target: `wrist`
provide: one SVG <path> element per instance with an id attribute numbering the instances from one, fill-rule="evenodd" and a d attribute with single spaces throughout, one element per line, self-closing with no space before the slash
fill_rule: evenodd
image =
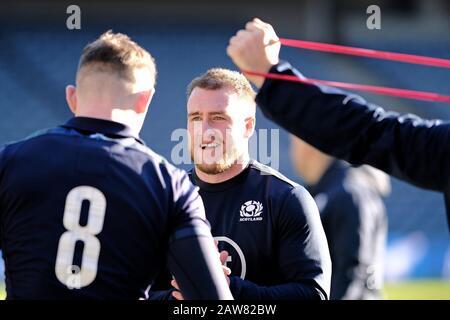
<path id="1" fill-rule="evenodd" d="M 250 82 L 251 81 L 259 90 L 263 85 L 264 83 L 266 78 L 264 76 L 250 75 L 246 74 L 246 76 Z M 278 64 L 274 64 L 268 63 L 263 67 L 259 68 L 258 72 L 261 73 L 269 73 L 272 68 Z"/>

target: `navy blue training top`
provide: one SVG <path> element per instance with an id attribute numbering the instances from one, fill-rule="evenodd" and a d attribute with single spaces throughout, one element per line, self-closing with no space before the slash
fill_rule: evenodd
<path id="1" fill-rule="evenodd" d="M 331 279 L 331 261 L 326 238 L 316 204 L 310 194 L 301 186 L 288 179 L 276 170 L 252 160 L 246 169 L 231 179 L 220 183 L 209 183 L 202 181 L 195 173 L 195 169 L 190 172 L 191 180 L 200 188 L 199 192 L 204 202 L 207 218 L 211 225 L 212 234 L 218 242 L 219 250 L 228 250 L 229 256 L 226 265 L 231 269 L 230 288 L 235 299 L 254 300 L 317 299 L 328 299 Z M 170 299 L 170 275 L 167 274 L 158 278 L 151 294 L 151 299 Z"/>
<path id="2" fill-rule="evenodd" d="M 162 266 L 175 265 L 174 271 L 186 289 L 185 296 L 194 299 L 215 299 L 223 297 L 223 292 L 229 292 L 225 281 L 218 282 L 210 268 L 212 259 L 216 259 L 214 250 L 205 253 L 199 243 L 202 238 L 212 241 L 201 198 L 185 172 L 174 167 L 148 148 L 129 127 L 116 122 L 75 116 L 62 126 L 40 132 L 22 141 L 6 145 L 0 152 L 0 245 L 5 261 L 7 299 L 72 299 L 76 298 L 115 299 L 138 299 L 152 282 Z M 186 242 L 191 241 L 189 253 L 186 257 Z M 221 274 L 220 262 L 215 273 Z M 195 264 L 190 260 L 197 256 Z M 225 288 L 219 286 L 225 283 Z"/>

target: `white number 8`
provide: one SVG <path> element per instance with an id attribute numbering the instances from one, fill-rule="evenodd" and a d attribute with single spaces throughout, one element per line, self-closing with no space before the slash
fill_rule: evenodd
<path id="1" fill-rule="evenodd" d="M 75 288 L 79 289 L 92 283 L 96 278 L 101 244 L 96 235 L 102 232 L 106 209 L 106 198 L 100 190 L 89 186 L 80 186 L 71 190 L 67 196 L 65 206 L 63 221 L 64 226 L 67 230 L 60 238 L 58 248 L 55 267 L 55 272 L 58 280 L 71 289 Z M 81 268 L 77 268 L 73 262 L 76 241 L 82 241 L 84 245 Z M 87 224 L 86 226 L 80 226 L 80 220 L 82 204 L 85 200 L 90 202 Z"/>

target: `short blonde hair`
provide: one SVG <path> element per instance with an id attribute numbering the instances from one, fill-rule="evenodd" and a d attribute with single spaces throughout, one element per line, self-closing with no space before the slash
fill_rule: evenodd
<path id="1" fill-rule="evenodd" d="M 256 104 L 254 101 L 256 94 L 251 85 L 244 75 L 238 72 L 222 68 L 213 68 L 208 70 L 200 76 L 193 79 L 187 88 L 187 97 L 189 98 L 193 90 L 197 87 L 202 89 L 211 90 L 218 90 L 224 88 L 229 88 L 236 92 L 239 96 L 243 98 L 247 98 L 254 103 L 255 108 Z"/>
<path id="2" fill-rule="evenodd" d="M 114 33 L 110 30 L 101 35 L 99 38 L 85 46 L 79 61 L 77 72 L 77 77 L 82 68 L 89 66 L 95 68 L 94 70 L 117 72 L 120 76 L 130 81 L 134 81 L 133 70 L 140 68 L 148 68 L 152 76 L 153 85 L 155 85 L 157 72 L 154 59 L 148 51 L 144 49 L 126 35 L 121 33 Z"/>

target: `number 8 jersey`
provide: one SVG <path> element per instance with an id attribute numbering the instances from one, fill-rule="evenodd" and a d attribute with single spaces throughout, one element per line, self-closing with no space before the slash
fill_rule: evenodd
<path id="1" fill-rule="evenodd" d="M 176 279 L 185 283 L 186 293 L 193 299 L 209 298 L 214 299 L 231 297 L 217 257 L 217 264 L 211 263 L 216 256 L 213 240 L 206 220 L 202 201 L 185 172 L 177 169 L 146 147 L 131 129 L 119 123 L 97 119 L 77 117 L 68 121 L 65 125 L 38 133 L 22 141 L 8 145 L 0 151 L 0 244 L 5 262 L 7 299 L 46 299 L 100 298 L 109 299 L 137 299 L 141 297 L 161 267 L 172 261 L 176 272 L 193 276 L 190 280 Z M 190 241 L 197 243 L 195 239 L 203 239 L 212 246 L 210 252 L 195 251 Z M 221 276 L 219 280 L 214 278 L 214 273 Z M 198 287 L 198 281 L 202 281 L 203 288 Z"/>

